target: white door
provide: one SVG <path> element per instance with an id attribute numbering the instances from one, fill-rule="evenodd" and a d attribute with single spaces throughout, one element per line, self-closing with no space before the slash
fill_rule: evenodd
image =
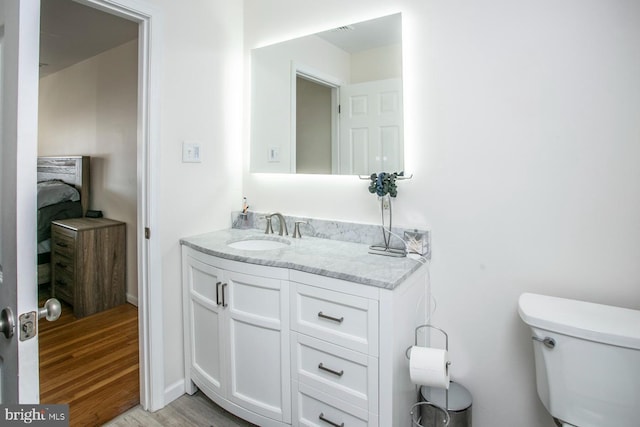
<path id="1" fill-rule="evenodd" d="M 403 170 L 403 124 L 402 101 L 402 83 L 400 79 L 389 79 L 342 86 L 340 91 L 340 174 L 359 174 L 368 175 L 375 172 L 399 172 Z"/>
<path id="2" fill-rule="evenodd" d="M 5 333 L 0 333 L 0 403 L 39 403 L 38 346 L 38 337 L 22 340 L 18 320 L 21 314 L 30 315 L 35 327 L 37 309 L 36 274 L 36 183 L 38 75 L 39 45 L 39 0 L 0 0 L 0 70 L 1 75 L 0 96 L 1 122 L 0 168 L 0 308 L 4 314 L 1 324 Z"/>
<path id="3" fill-rule="evenodd" d="M 229 320 L 228 331 L 229 389 L 228 396 L 229 400 L 260 415 L 286 423 L 291 421 L 289 326 L 288 318 L 285 314 L 289 305 L 289 292 L 282 288 L 282 281 L 278 279 L 259 277 L 235 272 L 225 272 L 227 287 L 224 292 L 226 308 Z"/>
<path id="4" fill-rule="evenodd" d="M 226 373 L 224 367 L 224 345 L 223 330 L 225 325 L 221 291 L 223 281 L 222 270 L 185 255 L 183 265 L 185 282 L 187 286 L 185 290 L 185 322 L 187 327 L 185 341 L 186 358 L 185 362 L 186 376 L 194 381 L 209 394 L 214 393 L 223 398 L 226 398 Z M 188 382 L 187 390 L 191 395 L 197 390 Z"/>

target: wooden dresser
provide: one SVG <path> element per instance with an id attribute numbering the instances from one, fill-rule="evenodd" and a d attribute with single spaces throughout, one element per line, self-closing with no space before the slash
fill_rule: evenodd
<path id="1" fill-rule="evenodd" d="M 75 218 L 53 221 L 51 235 L 52 295 L 72 305 L 76 317 L 82 317 L 125 303 L 126 299 L 125 265 L 126 255 L 125 237 L 126 233 L 125 223 L 105 218 Z"/>

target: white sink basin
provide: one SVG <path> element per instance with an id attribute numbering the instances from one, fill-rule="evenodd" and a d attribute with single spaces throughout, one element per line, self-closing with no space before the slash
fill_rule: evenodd
<path id="1" fill-rule="evenodd" d="M 284 248 L 290 245 L 290 241 L 283 239 L 270 239 L 248 238 L 250 239 L 245 239 L 228 243 L 227 242 L 227 246 L 235 249 L 246 250 L 258 251 L 279 249 Z"/>

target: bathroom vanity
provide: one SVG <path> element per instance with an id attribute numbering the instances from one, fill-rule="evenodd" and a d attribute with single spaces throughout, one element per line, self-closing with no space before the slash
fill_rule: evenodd
<path id="1" fill-rule="evenodd" d="M 409 408 L 416 400 L 416 388 L 410 381 L 405 350 L 414 343 L 414 328 L 426 321 L 428 293 L 427 266 L 415 260 L 371 255 L 366 244 L 309 237 L 297 239 L 266 236 L 259 230 L 230 229 L 182 239 L 185 370 L 186 391 L 192 395 L 198 387 L 217 404 L 244 419 L 261 426 L 410 426 Z"/>

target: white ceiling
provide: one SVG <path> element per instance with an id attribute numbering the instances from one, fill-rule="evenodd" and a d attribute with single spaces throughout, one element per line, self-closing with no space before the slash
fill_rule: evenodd
<path id="1" fill-rule="evenodd" d="M 69 0 L 41 0 L 40 58 L 40 77 L 46 76 L 134 39 L 138 37 L 138 24 L 127 20 Z"/>
<path id="2" fill-rule="evenodd" d="M 375 48 L 397 44 L 401 44 L 402 38 L 401 13 L 396 14 L 348 25 L 319 33 L 317 35 L 345 51 L 350 53 L 354 53 Z"/>
<path id="3" fill-rule="evenodd" d="M 138 37 L 138 24 L 71 0 L 41 0 L 40 66 L 40 77 L 44 77 L 134 39 Z M 319 36 L 351 53 L 383 46 L 401 43 L 401 14 L 395 14 L 318 33 Z"/>
<path id="4" fill-rule="evenodd" d="M 41 0 L 40 66 L 40 78 L 51 74 L 134 39 L 138 37 L 138 24 L 79 3 L 71 0 Z M 318 33 L 319 36 L 351 53 L 383 46 L 401 43 L 401 14 L 395 14 Z"/>

